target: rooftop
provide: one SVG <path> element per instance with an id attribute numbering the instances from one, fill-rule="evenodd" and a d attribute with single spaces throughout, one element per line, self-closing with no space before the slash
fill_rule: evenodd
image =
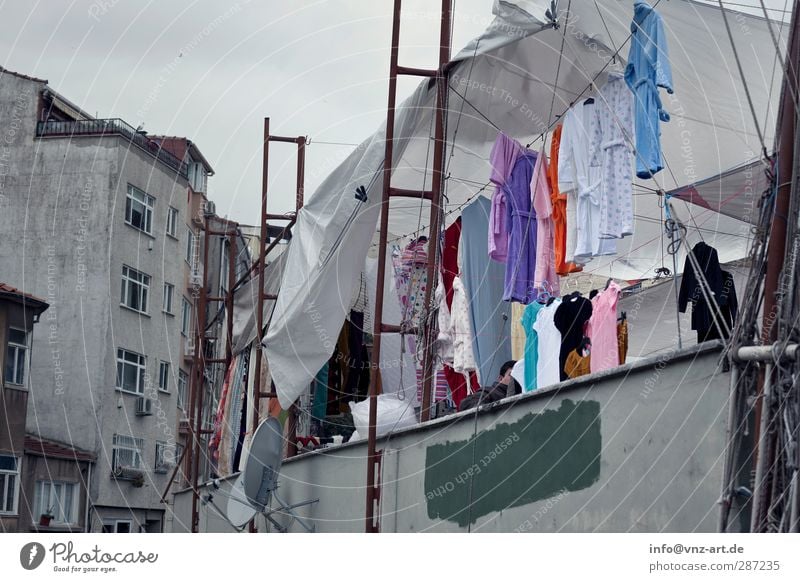
<path id="1" fill-rule="evenodd" d="M 24 444 L 25 453 L 50 458 L 92 462 L 96 461 L 96 454 L 76 448 L 68 444 L 53 440 L 43 438 L 37 435 L 31 434 L 26 434 Z"/>
<path id="2" fill-rule="evenodd" d="M 22 291 L 8 284 L 0 282 L 0 299 L 4 299 L 19 303 L 26 307 L 30 307 L 40 313 L 46 310 L 50 306 L 46 301 L 31 294 Z"/>

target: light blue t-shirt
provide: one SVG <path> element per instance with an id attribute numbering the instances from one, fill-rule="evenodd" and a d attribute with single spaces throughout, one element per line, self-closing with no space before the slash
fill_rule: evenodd
<path id="1" fill-rule="evenodd" d="M 538 335 L 533 327 L 539 312 L 545 306 L 537 301 L 535 301 L 526 306 L 522 316 L 521 323 L 526 335 L 526 341 L 524 349 L 524 361 L 525 383 L 523 387 L 523 392 L 530 392 L 537 388 L 538 337 Z"/>

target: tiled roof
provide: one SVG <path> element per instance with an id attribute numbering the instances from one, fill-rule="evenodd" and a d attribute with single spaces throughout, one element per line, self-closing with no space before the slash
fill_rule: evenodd
<path id="1" fill-rule="evenodd" d="M 40 308 L 42 306 L 45 310 L 49 305 L 45 300 L 28 293 L 26 293 L 8 284 L 0 282 L 0 295 L 4 294 L 14 296 L 21 302 L 27 300 L 34 303 L 38 303 Z"/>
<path id="2" fill-rule="evenodd" d="M 39 436 L 31 434 L 26 434 L 24 447 L 26 453 L 51 458 L 57 458 L 61 459 L 92 462 L 96 461 L 96 455 L 90 452 L 75 448 L 65 443 L 43 438 Z"/>

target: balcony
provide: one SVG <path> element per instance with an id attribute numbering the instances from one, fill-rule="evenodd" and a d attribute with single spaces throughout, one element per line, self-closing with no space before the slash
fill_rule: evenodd
<path id="1" fill-rule="evenodd" d="M 187 164 L 165 150 L 157 143 L 151 140 L 120 118 L 70 121 L 46 121 L 37 123 L 36 137 L 108 136 L 116 135 L 122 137 L 163 163 L 183 177 L 188 179 L 188 168 Z"/>

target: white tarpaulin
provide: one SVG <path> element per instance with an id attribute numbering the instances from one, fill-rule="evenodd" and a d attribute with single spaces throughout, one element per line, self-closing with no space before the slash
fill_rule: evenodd
<path id="1" fill-rule="evenodd" d="M 547 141 L 547 133 L 572 102 L 604 84 L 608 72 L 625 68 L 634 2 L 614 0 L 558 2 L 558 30 L 548 25 L 549 0 L 496 1 L 494 22 L 484 34 L 459 53 L 450 72 L 446 198 L 447 223 L 455 219 L 466 202 L 478 195 L 488 196 L 489 153 L 499 129 L 537 150 Z M 584 271 L 630 280 L 651 276 L 662 260 L 661 211 L 653 189 L 671 190 L 721 173 L 759 156 L 763 144 L 771 148 L 781 72 L 767 20 L 728 10 L 728 18 L 765 143 L 760 142 L 719 7 L 686 0 L 651 1 L 665 22 L 675 93 L 661 96 L 672 120 L 662 125 L 662 144 L 667 167 L 654 178 L 635 186 L 636 233 L 619 243 L 617 256 L 593 260 Z M 385 133 L 383 128 L 360 145 L 321 185 L 299 214 L 288 253 L 287 267 L 272 321 L 264 342 L 282 406 L 287 407 L 304 390 L 331 353 L 378 223 Z M 434 89 L 426 80 L 396 111 L 393 187 L 429 190 Z M 743 257 L 750 236 L 749 225 L 714 211 L 675 201 L 676 211 L 689 224 L 689 245 L 702 238 L 718 248 L 721 262 Z M 390 232 L 405 234 L 426 227 L 428 203 L 406 198 L 391 200 Z M 367 186 L 367 202 L 357 200 L 356 187 Z M 773 20 L 774 34 L 782 40 L 786 27 Z"/>

